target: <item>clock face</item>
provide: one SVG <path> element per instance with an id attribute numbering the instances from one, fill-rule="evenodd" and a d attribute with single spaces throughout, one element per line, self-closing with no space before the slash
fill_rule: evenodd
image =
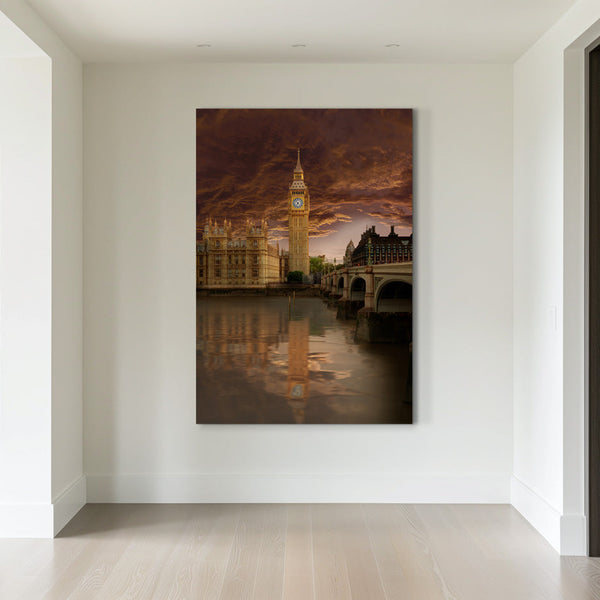
<path id="1" fill-rule="evenodd" d="M 294 208 L 302 208 L 303 204 L 303 199 L 298 197 L 296 198 L 294 198 L 292 203 Z"/>
<path id="2" fill-rule="evenodd" d="M 303 395 L 303 386 L 300 384 L 295 384 L 291 391 L 291 396 L 296 398 L 304 396 Z"/>

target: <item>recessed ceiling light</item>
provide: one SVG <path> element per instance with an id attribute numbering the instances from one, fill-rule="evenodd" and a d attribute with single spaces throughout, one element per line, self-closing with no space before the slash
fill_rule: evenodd
<path id="1" fill-rule="evenodd" d="M 197 44 L 197 46 L 195 47 L 202 48 L 207 48 L 211 47 L 211 44 Z"/>
<path id="2" fill-rule="evenodd" d="M 394 43 L 390 43 L 392 44 L 386 44 L 385 47 L 388 48 L 395 48 L 400 47 L 400 44 Z"/>
<path id="3" fill-rule="evenodd" d="M 300 43 L 298 44 L 292 44 L 291 47 L 296 48 L 302 48 L 308 46 L 305 44 Z"/>

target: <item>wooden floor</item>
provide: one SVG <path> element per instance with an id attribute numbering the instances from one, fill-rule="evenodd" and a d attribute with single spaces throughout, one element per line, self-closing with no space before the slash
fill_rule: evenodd
<path id="1" fill-rule="evenodd" d="M 150 599 L 298 600 L 351 598 L 357 600 L 401 599 L 406 600 L 580 600 L 600 598 L 600 560 L 584 558 L 560 558 L 511 506 L 501 505 L 87 505 L 55 540 L 0 540 L 0 596 L 1 600 Z"/>

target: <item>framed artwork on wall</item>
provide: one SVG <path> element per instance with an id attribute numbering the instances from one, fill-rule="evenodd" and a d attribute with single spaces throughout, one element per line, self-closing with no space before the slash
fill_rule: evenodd
<path id="1" fill-rule="evenodd" d="M 413 169 L 413 114 L 411 109 L 197 109 L 196 118 L 196 422 L 200 424 L 341 424 L 412 423 Z"/>

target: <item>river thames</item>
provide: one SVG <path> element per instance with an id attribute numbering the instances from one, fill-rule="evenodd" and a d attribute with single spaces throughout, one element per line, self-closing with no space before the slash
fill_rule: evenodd
<path id="1" fill-rule="evenodd" d="M 299 297 L 292 303 L 285 297 L 197 296 L 197 378 L 196 382 L 197 422 L 205 424 L 264 423 L 351 424 L 412 423 L 412 387 L 410 351 L 408 344 L 372 344 L 354 342 L 355 320 L 341 321 L 336 319 L 335 311 L 318 298 Z"/>

